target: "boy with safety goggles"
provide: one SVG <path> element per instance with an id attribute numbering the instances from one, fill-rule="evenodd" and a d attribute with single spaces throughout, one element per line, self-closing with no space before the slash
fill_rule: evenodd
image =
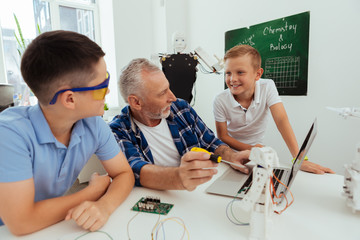
<path id="1" fill-rule="evenodd" d="M 131 191 L 134 183 L 133 174 L 110 129 L 100 116 L 104 113 L 104 99 L 108 91 L 109 77 L 104 59 L 105 54 L 99 46 L 84 35 L 68 31 L 44 32 L 30 43 L 22 58 L 21 67 L 22 76 L 40 102 L 34 106 L 8 108 L 0 114 L 0 139 L 7 139 L 0 142 L 0 225 L 5 224 L 14 235 L 26 234 L 39 230 L 62 220 L 74 219 L 77 224 L 93 232 L 103 226 L 113 211 L 121 204 Z M 80 171 L 95 152 L 108 174 L 104 177 L 94 173 L 87 188 L 73 194 L 63 196 L 74 183 Z"/>

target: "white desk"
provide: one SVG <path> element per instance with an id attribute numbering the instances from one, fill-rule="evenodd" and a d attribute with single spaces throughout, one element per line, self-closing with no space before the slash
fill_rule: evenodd
<path id="1" fill-rule="evenodd" d="M 292 189 L 295 200 L 292 206 L 280 215 L 273 215 L 273 228 L 271 234 L 271 239 L 278 240 L 286 239 L 297 240 L 309 239 L 313 240 L 324 239 L 328 240 L 335 239 L 360 240 L 360 211 L 354 214 L 345 202 L 345 198 L 341 196 L 343 181 L 343 176 L 337 175 L 316 175 L 303 172 L 299 172 L 293 184 Z M 152 196 L 159 196 L 162 202 L 173 203 L 174 207 L 167 216 L 162 216 L 161 220 L 168 217 L 179 217 L 183 219 L 190 235 L 190 239 L 200 240 L 205 239 L 209 240 L 228 239 L 247 239 L 250 230 L 250 226 L 236 226 L 227 219 L 225 212 L 227 204 L 233 199 L 225 197 L 207 194 L 203 191 L 210 183 L 206 183 L 192 192 L 182 191 L 158 191 L 136 187 L 127 199 L 112 215 L 107 223 L 101 230 L 111 235 L 113 239 L 127 239 L 127 223 L 136 213 L 129 210 L 141 197 Z M 0 239 L 47 240 L 51 239 L 66 240 L 73 240 L 85 233 L 72 221 L 67 222 L 63 221 L 36 233 L 21 237 L 12 236 L 5 226 L 0 227 Z M 158 218 L 158 214 L 140 213 L 130 224 L 130 235 L 132 240 L 151 239 L 150 235 L 153 227 Z M 165 239 L 180 239 L 183 230 L 181 226 L 172 221 L 166 221 L 165 226 Z M 98 233 L 92 233 L 79 238 L 79 240 L 97 239 L 96 240 L 109 239 L 106 235 Z M 218 176 L 225 170 L 226 166 L 220 166 Z M 241 220 L 247 221 L 249 216 L 245 215 Z M 162 231 L 159 231 L 159 239 L 162 239 Z M 236 202 L 233 208 L 236 209 Z"/>

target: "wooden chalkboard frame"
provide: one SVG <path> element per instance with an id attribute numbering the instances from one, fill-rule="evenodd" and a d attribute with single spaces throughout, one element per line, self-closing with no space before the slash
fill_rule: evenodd
<path id="1" fill-rule="evenodd" d="M 310 11 L 289 16 L 243 28 L 227 31 L 225 34 L 225 52 L 233 46 L 245 44 L 250 45 L 257 49 L 261 55 L 262 59 L 262 67 L 264 71 L 262 78 L 269 78 L 274 80 L 280 95 L 307 95 L 308 67 L 309 34 L 310 22 Z"/>

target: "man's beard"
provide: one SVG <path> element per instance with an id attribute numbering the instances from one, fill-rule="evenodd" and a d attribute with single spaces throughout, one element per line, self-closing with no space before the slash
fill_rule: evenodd
<path id="1" fill-rule="evenodd" d="M 161 109 L 160 113 L 154 113 L 147 111 L 146 114 L 150 119 L 158 119 L 167 118 L 170 114 L 170 110 L 166 110 L 167 107 L 168 109 L 168 106 Z"/>

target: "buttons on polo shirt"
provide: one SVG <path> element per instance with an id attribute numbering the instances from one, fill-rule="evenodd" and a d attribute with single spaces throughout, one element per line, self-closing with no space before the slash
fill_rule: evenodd
<path id="1" fill-rule="evenodd" d="M 248 109 L 243 107 L 239 104 L 240 108 L 246 113 Z"/>

